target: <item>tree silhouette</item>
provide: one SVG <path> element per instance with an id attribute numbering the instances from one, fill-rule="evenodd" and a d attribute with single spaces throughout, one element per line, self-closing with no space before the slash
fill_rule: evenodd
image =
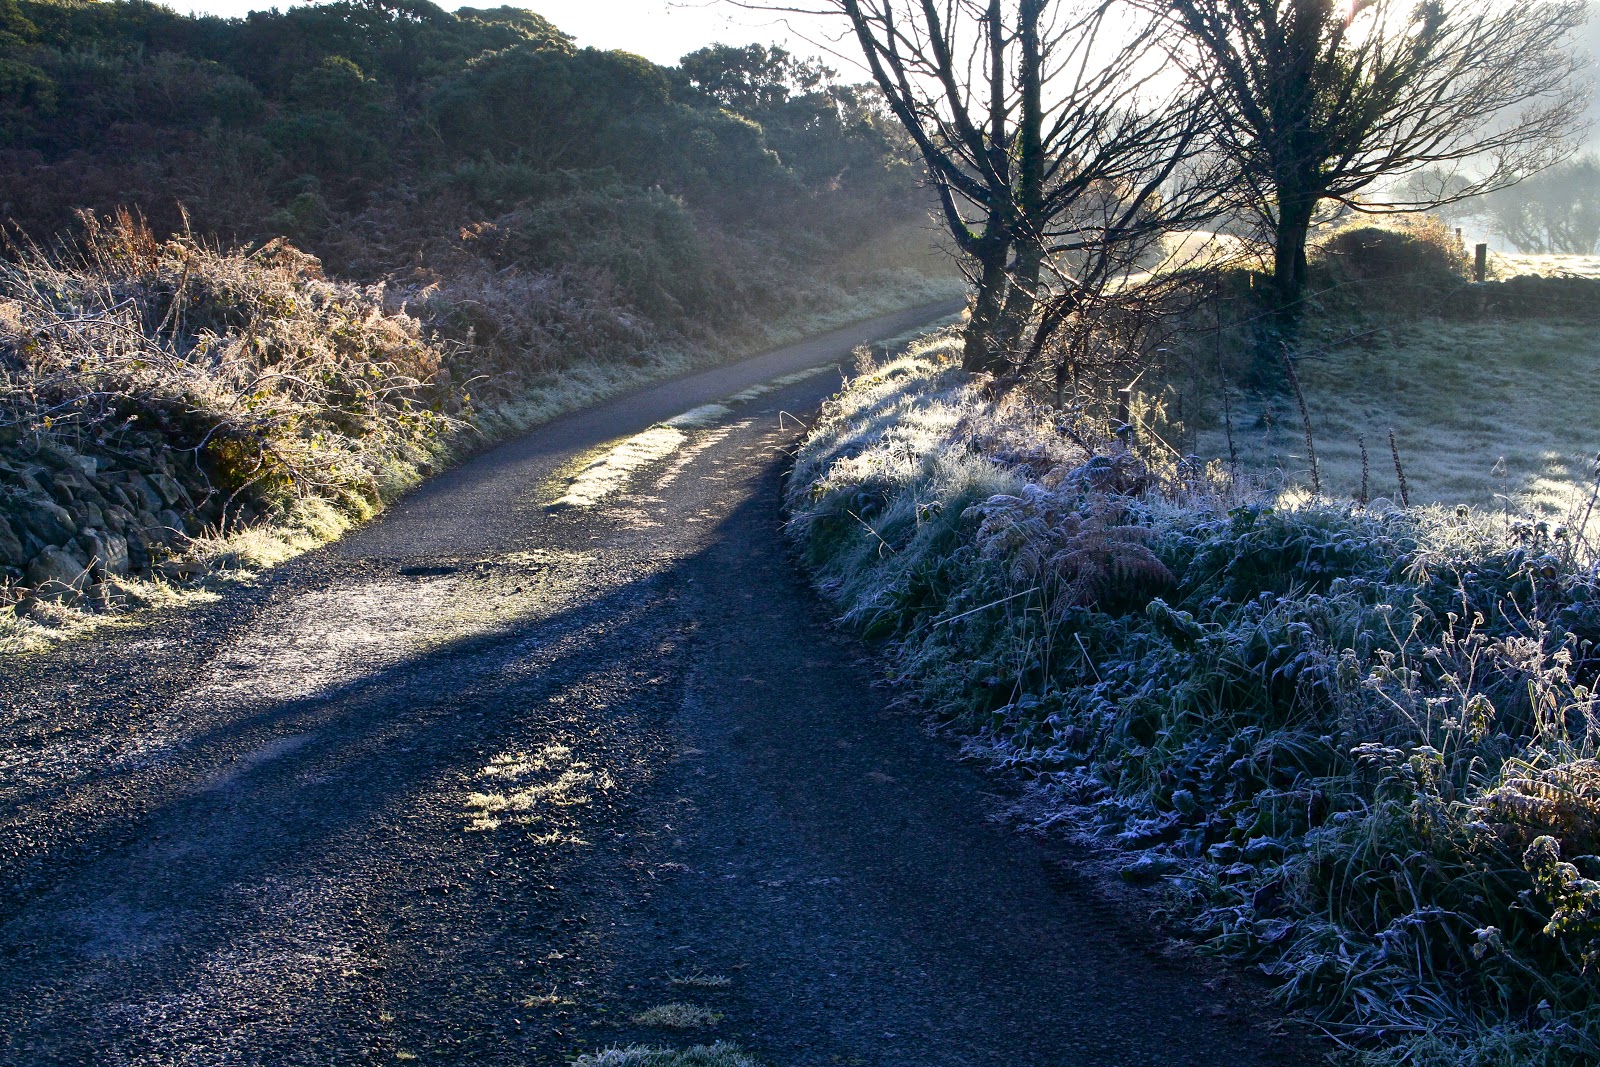
<path id="1" fill-rule="evenodd" d="M 1239 168 L 1243 205 L 1273 236 L 1275 296 L 1281 325 L 1292 334 L 1307 279 L 1307 238 L 1319 209 L 1330 203 L 1358 210 L 1374 210 L 1359 195 L 1384 177 L 1430 166 L 1482 168 L 1468 181 L 1394 208 L 1416 210 L 1500 189 L 1559 160 L 1589 98 L 1578 59 L 1565 45 L 1586 17 L 1586 0 L 1541 0 L 1506 5 L 1494 0 L 1229 0 L 1147 0 L 1147 6 L 1167 17 L 1176 29 L 1171 53 L 1205 95 L 1215 135 Z"/>

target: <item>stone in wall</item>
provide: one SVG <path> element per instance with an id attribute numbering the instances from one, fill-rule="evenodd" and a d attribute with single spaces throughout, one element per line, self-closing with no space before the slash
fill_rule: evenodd
<path id="1" fill-rule="evenodd" d="M 109 601 L 103 584 L 119 577 L 160 573 L 161 563 L 216 517 L 214 495 L 189 456 L 179 456 L 153 439 L 125 448 L 86 455 L 73 446 L 56 442 L 13 443 L 0 456 L 0 595 L 13 602 L 48 598 L 94 605 Z"/>

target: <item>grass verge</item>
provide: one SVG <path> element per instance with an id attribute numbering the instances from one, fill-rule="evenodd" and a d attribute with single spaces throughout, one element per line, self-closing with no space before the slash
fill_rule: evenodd
<path id="1" fill-rule="evenodd" d="M 1230 494 L 1197 470 L 1154 471 L 1126 452 L 1086 455 L 1048 414 L 1015 397 L 995 401 L 959 370 L 955 340 L 939 336 L 881 367 L 868 367 L 826 408 L 800 453 L 788 491 L 791 530 L 822 589 L 857 630 L 884 643 L 900 685 L 963 738 L 967 752 L 1017 776 L 1025 786 L 1017 817 L 1111 848 L 1126 879 L 1153 884 L 1163 908 L 1213 950 L 1253 962 L 1278 980 L 1277 992 L 1367 1064 L 1575 1066 L 1600 1060 L 1600 759 L 1600 584 L 1589 526 L 1555 527 L 1470 509 L 1373 507 Z"/>

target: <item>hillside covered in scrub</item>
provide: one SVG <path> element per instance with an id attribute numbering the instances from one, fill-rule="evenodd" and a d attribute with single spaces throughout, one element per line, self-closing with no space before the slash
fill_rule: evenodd
<path id="1" fill-rule="evenodd" d="M 948 297 L 953 273 L 930 243 L 906 141 L 873 93 L 773 48 L 710 46 L 665 69 L 634 55 L 579 48 L 546 19 L 520 8 L 447 12 L 429 3 L 342 2 L 226 19 L 184 16 L 140 0 L 4 0 L 0 23 L 0 589 L 38 619 L 60 622 L 60 603 L 104 609 L 155 595 L 127 582 L 267 559 L 357 520 L 454 454 L 627 385 L 870 312 Z M 289 530 L 282 538 L 237 540 L 262 522 Z"/>

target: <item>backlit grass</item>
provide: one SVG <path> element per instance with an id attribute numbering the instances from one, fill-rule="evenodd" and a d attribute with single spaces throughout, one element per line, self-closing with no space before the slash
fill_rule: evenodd
<path id="1" fill-rule="evenodd" d="M 574 1062 L 574 1067 L 762 1067 L 761 1062 L 735 1045 L 723 1042 L 707 1046 L 696 1046 L 686 1050 L 678 1051 L 655 1047 L 635 1046 L 623 1049 L 612 1049 L 581 1057 Z"/>
<path id="2" fill-rule="evenodd" d="M 634 1016 L 632 1020 L 636 1025 L 674 1029 L 704 1029 L 714 1027 L 722 1020 L 723 1016 L 706 1008 L 683 1002 L 671 1002 L 652 1007 Z"/>

